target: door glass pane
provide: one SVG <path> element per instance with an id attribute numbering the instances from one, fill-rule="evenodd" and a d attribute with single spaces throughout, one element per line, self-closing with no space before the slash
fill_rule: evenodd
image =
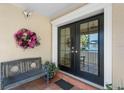
<path id="1" fill-rule="evenodd" d="M 91 22 L 84 23 L 80 25 L 80 70 L 86 72 L 96 75 L 98 75 L 98 20 L 93 20 L 95 21 L 89 21 Z"/>
<path id="2" fill-rule="evenodd" d="M 61 40 L 60 45 L 60 65 L 67 67 L 71 67 L 71 42 L 70 29 L 68 26 L 67 28 L 61 29 L 60 40 Z"/>

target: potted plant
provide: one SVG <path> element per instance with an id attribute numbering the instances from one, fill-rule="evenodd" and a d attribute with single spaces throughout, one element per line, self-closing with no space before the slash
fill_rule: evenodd
<path id="1" fill-rule="evenodd" d="M 54 63 L 47 61 L 46 61 L 44 65 L 45 65 L 45 67 L 47 70 L 49 75 L 49 79 L 52 79 L 56 74 L 58 70 L 58 69 L 55 64 L 56 63 Z"/>
<path id="2" fill-rule="evenodd" d="M 108 90 L 112 90 L 112 84 L 106 84 L 106 86 Z"/>
<path id="3" fill-rule="evenodd" d="M 112 85 L 113 84 L 106 84 L 107 89 L 109 90 L 113 90 Z M 124 87 L 120 86 L 119 87 L 118 85 L 117 90 L 124 90 Z"/>

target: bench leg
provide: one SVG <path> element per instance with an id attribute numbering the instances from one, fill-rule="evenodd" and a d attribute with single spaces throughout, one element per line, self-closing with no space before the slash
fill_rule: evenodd
<path id="1" fill-rule="evenodd" d="M 0 90 L 4 89 L 2 87 L 2 85 L 1 80 L 0 82 Z"/>
<path id="2" fill-rule="evenodd" d="M 2 90 L 1 81 L 0 83 L 0 90 Z"/>
<path id="3" fill-rule="evenodd" d="M 49 75 L 47 73 L 47 80 L 46 78 L 47 82 L 46 80 L 47 86 L 49 83 Z"/>

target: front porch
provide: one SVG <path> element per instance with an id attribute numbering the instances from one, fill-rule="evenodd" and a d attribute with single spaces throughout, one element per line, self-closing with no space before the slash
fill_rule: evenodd
<path id="1" fill-rule="evenodd" d="M 59 87 L 59 86 L 55 84 L 56 81 L 62 79 L 68 82 L 73 85 L 75 85 L 70 89 L 73 90 L 94 90 L 98 89 L 85 83 L 73 78 L 74 77 L 71 77 L 62 73 L 63 72 L 58 72 L 56 76 L 51 80 L 50 80 L 48 85 L 45 84 L 47 83 L 43 80 L 41 79 L 43 78 L 38 79 L 22 85 L 14 88 L 11 90 L 63 90 L 63 89 Z"/>
<path id="2" fill-rule="evenodd" d="M 73 85 L 72 90 L 86 90 L 107 89 L 107 85 L 111 85 L 112 89 L 124 89 L 124 77 L 123 73 L 124 57 L 124 43 L 123 39 L 124 35 L 123 26 L 124 22 L 123 18 L 124 14 L 122 11 L 124 11 L 124 4 L 105 4 L 107 3 L 101 4 L 97 3 L 69 4 L 66 3 L 62 4 L 29 4 L 16 4 L 0 4 L 0 31 L 1 29 L 0 40 L 1 44 L 0 49 L 1 56 L 0 57 L 0 89 L 7 89 L 9 88 L 3 88 L 3 85 L 8 85 L 7 79 L 9 82 L 9 84 L 15 84 L 9 89 L 21 90 L 62 90 L 55 82 L 61 79 Z M 48 73 L 42 66 L 48 61 L 56 67 L 59 71 L 55 77 L 50 80 L 48 85 L 46 85 L 46 81 L 39 77 L 41 74 L 41 69 L 44 69 L 43 76 L 49 79 Z M 13 61 L 17 61 L 18 59 L 37 58 L 37 57 L 41 58 L 40 61 L 35 62 L 22 60 L 18 63 Z M 66 8 L 71 6 L 76 8 L 70 10 Z M 19 86 L 17 88 L 17 82 L 21 82 Z M 7 66 L 2 66 L 3 62 Z M 34 78 L 35 74 L 40 74 Z M 22 85 L 21 80 L 25 80 Z M 35 9 L 31 12 L 30 9 Z M 7 78 L 4 81 L 3 77 Z M 63 14 L 59 13 L 63 11 Z M 25 83 L 28 81 L 30 83 Z M 65 12 L 65 10 L 69 10 Z M 40 7 L 33 7 L 38 6 Z M 34 72 L 31 71 L 34 70 Z"/>

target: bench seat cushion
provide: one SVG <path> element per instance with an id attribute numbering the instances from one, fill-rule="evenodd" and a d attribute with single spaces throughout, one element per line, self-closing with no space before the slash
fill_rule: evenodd
<path id="1" fill-rule="evenodd" d="M 18 82 L 26 79 L 34 76 L 40 74 L 42 74 L 43 70 L 41 69 L 34 69 L 36 70 L 31 70 L 27 72 L 20 74 L 10 77 L 4 78 L 3 83 L 4 86 L 6 86 L 10 84 Z"/>

